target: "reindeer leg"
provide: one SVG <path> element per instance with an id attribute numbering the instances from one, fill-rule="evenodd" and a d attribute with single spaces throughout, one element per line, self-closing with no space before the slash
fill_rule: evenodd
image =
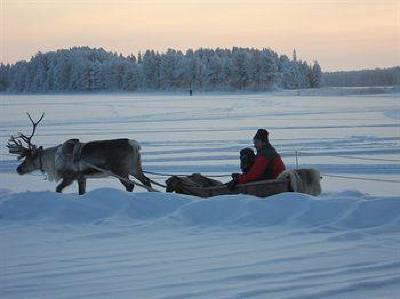
<path id="1" fill-rule="evenodd" d="M 144 184 L 144 185 L 148 187 L 152 187 L 151 183 L 149 178 L 145 176 L 143 172 L 139 172 L 139 173 L 134 175 L 134 177 Z"/>
<path id="2" fill-rule="evenodd" d="M 86 193 L 86 178 L 80 178 L 78 179 L 79 195 L 82 195 Z"/>
<path id="3" fill-rule="evenodd" d="M 151 188 L 151 182 L 149 178 L 148 178 L 144 175 L 141 161 L 141 157 L 140 153 L 137 153 L 137 158 L 136 162 L 132 164 L 132 169 L 131 167 L 130 174 L 132 175 L 146 186 Z"/>
<path id="4" fill-rule="evenodd" d="M 66 187 L 72 184 L 73 183 L 73 179 L 69 178 L 63 178 L 62 182 L 56 187 L 56 192 L 58 193 L 62 193 L 62 190 Z"/>
<path id="5" fill-rule="evenodd" d="M 120 181 L 125 187 L 127 192 L 132 192 L 134 189 L 135 185 L 130 183 L 127 181 L 120 179 Z M 128 177 L 125 178 L 129 179 Z"/>

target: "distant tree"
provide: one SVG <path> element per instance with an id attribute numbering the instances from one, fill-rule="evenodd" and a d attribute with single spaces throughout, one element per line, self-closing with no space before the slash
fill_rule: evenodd
<path id="1" fill-rule="evenodd" d="M 321 68 L 317 61 L 314 61 L 314 65 L 310 66 L 309 76 L 310 80 L 310 86 L 313 88 L 318 88 L 321 86 L 322 80 L 322 73 Z"/>
<path id="2" fill-rule="evenodd" d="M 246 51 L 240 48 L 233 48 L 232 53 L 232 86 L 236 89 L 242 89 L 246 88 L 248 83 L 249 83 L 249 75 L 248 71 L 250 62 Z"/>
<path id="3" fill-rule="evenodd" d="M 10 66 L 8 63 L 7 65 L 0 63 L 0 91 L 5 91 L 8 87 L 8 75 Z"/>
<path id="4" fill-rule="evenodd" d="M 223 59 L 220 56 L 215 53 L 214 53 L 209 57 L 209 61 L 207 69 L 207 76 L 206 74 L 207 79 L 206 83 L 209 89 L 220 89 L 224 84 Z"/>
<path id="5" fill-rule="evenodd" d="M 159 76 L 161 90 L 162 88 L 167 90 L 175 88 L 178 84 L 177 80 L 178 80 L 177 72 L 178 60 L 179 62 L 177 51 L 172 49 L 168 49 L 168 50 L 165 54 L 161 56 L 160 61 L 159 71 L 160 77 Z"/>
<path id="6" fill-rule="evenodd" d="M 138 64 L 142 64 L 143 62 L 142 55 L 140 51 L 139 50 L 137 61 Z"/>
<path id="7" fill-rule="evenodd" d="M 143 63 L 143 71 L 144 85 L 143 87 L 147 89 L 158 89 L 160 84 L 159 83 L 159 77 L 160 73 L 159 69 L 160 67 L 160 62 L 159 55 L 158 55 L 152 50 L 147 50 L 144 55 L 142 65 Z"/>
<path id="8" fill-rule="evenodd" d="M 92 90 L 100 90 L 104 88 L 104 75 L 102 71 L 101 64 L 96 59 L 96 61 L 89 65 L 89 89 Z"/>
<path id="9" fill-rule="evenodd" d="M 140 88 L 142 82 L 141 69 L 140 71 L 141 66 L 140 65 L 132 64 L 127 63 L 124 67 L 124 72 L 122 78 L 122 89 L 125 90 L 130 91 L 134 91 Z"/>
<path id="10" fill-rule="evenodd" d="M 182 83 L 181 83 L 183 88 L 189 88 L 189 89 L 194 87 L 194 83 L 196 70 L 196 59 L 194 55 L 194 51 L 192 49 L 188 49 L 185 54 L 183 58 L 182 64 Z"/>

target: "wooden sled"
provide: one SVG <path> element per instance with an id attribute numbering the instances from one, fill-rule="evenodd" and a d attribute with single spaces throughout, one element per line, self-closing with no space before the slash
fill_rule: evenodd
<path id="1" fill-rule="evenodd" d="M 289 180 L 264 180 L 252 182 L 245 184 L 236 185 L 233 189 L 229 189 L 226 185 L 216 180 L 205 177 L 200 174 L 193 174 L 190 176 L 183 176 L 185 177 L 173 176 L 166 181 L 167 187 L 167 192 L 175 192 L 181 194 L 193 195 L 205 198 L 221 195 L 247 194 L 259 197 L 267 197 L 275 194 L 292 191 Z"/>

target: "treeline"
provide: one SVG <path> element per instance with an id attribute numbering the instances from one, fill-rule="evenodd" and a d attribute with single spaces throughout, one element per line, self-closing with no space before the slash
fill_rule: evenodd
<path id="1" fill-rule="evenodd" d="M 383 86 L 393 86 L 400 85 L 400 66 L 395 67 L 387 68 L 379 68 L 371 70 L 349 71 L 331 72 L 327 72 L 323 74 L 323 86 L 342 87 L 360 87 Z"/>
<path id="2" fill-rule="evenodd" d="M 184 53 L 178 50 L 170 49 L 163 53 L 148 50 L 136 56 L 132 55 L 126 56 L 106 51 L 101 48 L 75 47 L 70 49 L 64 49 L 43 53 L 39 52 L 28 61 L 20 61 L 11 65 L 0 64 L 0 90 L 12 92 L 47 92 L 106 91 L 186 90 L 190 89 L 197 90 L 269 90 L 275 88 L 293 89 L 302 88 L 312 88 L 321 86 L 322 74 L 318 61 L 311 64 L 297 59 L 295 50 L 291 60 L 285 55 L 279 55 L 271 49 L 240 48 L 236 47 L 229 49 L 206 49 L 202 48 L 195 50 L 189 49 Z"/>

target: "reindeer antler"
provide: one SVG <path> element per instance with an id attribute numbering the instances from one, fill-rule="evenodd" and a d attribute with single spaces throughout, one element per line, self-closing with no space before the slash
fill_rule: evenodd
<path id="1" fill-rule="evenodd" d="M 28 113 L 26 113 L 31 122 L 33 126 L 31 135 L 28 137 L 21 133 L 20 131 L 19 136 L 19 137 L 25 141 L 29 147 L 29 149 L 34 149 L 35 147 L 36 146 L 32 145 L 31 140 L 35 133 L 36 129 L 38 125 L 42 120 L 45 114 L 46 113 L 42 113 L 42 114 L 39 120 L 35 122 L 32 118 L 30 114 Z"/>
<path id="2" fill-rule="evenodd" d="M 25 157 L 29 150 L 30 149 L 24 146 L 23 147 L 21 140 L 18 140 L 18 137 L 11 136 L 7 145 L 10 154 L 16 154 L 20 156 L 18 156 L 18 160 L 19 160 Z"/>
<path id="3" fill-rule="evenodd" d="M 35 122 L 32 118 L 29 113 L 26 113 L 31 122 L 33 126 L 31 135 L 29 137 L 20 132 L 19 132 L 17 136 L 11 136 L 7 145 L 10 154 L 17 154 L 19 155 L 18 159 L 22 159 L 24 157 L 30 152 L 36 150 L 36 146 L 31 143 L 31 139 L 32 139 L 35 133 L 36 129 L 38 125 L 42 120 L 45 114 L 43 112 L 39 120 Z M 21 140 L 25 142 L 27 144 L 27 148 L 22 144 Z"/>

